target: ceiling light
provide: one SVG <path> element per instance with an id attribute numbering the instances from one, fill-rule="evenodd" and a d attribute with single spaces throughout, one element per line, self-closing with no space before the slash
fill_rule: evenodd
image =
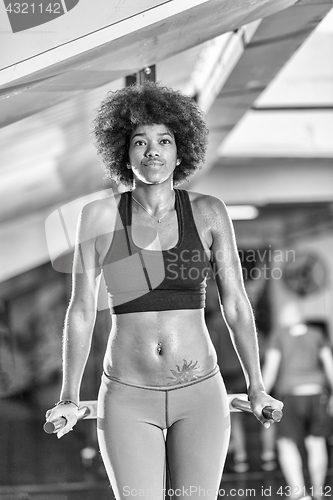
<path id="1" fill-rule="evenodd" d="M 259 212 L 259 211 L 255 206 L 251 205 L 228 205 L 227 208 L 229 214 L 232 220 L 249 220 L 254 219 L 258 216 Z"/>

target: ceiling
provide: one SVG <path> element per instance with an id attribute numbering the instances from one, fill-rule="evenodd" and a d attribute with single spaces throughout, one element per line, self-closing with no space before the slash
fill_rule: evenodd
<path id="1" fill-rule="evenodd" d="M 97 0 L 93 9 L 90 0 L 80 0 L 79 4 L 71 11 L 46 24 L 13 34 L 6 15 L 0 16 L 0 30 L 2 45 L 0 80 L 0 117 L 2 125 L 6 125 L 87 91 L 157 63 L 222 34 L 236 29 L 255 20 L 266 17 L 296 4 L 296 0 L 195 0 L 136 0 Z M 315 10 L 325 11 L 329 9 L 328 4 L 320 5 Z"/>
<path id="2" fill-rule="evenodd" d="M 45 221 L 63 205 L 67 206 L 66 224 L 74 220 L 81 205 L 98 191 L 113 187 L 104 181 L 102 171 L 89 137 L 89 127 L 94 111 L 107 91 L 122 87 L 126 76 L 152 64 L 156 64 L 157 80 L 195 96 L 206 113 L 210 132 L 210 140 L 206 164 L 195 180 L 191 181 L 190 188 L 221 197 L 229 204 L 254 203 L 260 210 L 258 220 L 267 221 L 267 235 L 279 225 L 286 209 L 293 209 L 296 227 L 300 219 L 331 215 L 333 187 L 333 0 L 248 0 L 196 0 L 160 2 L 149 0 L 136 3 L 136 12 L 131 12 L 133 1 L 111 2 L 117 7 L 106 19 L 101 8 L 110 8 L 110 1 L 100 0 L 101 12 L 95 12 L 89 29 L 86 0 L 62 17 L 63 30 L 50 31 L 51 23 L 14 34 L 9 31 L 9 26 L 0 25 L 1 54 L 0 87 L 0 136 L 2 155 L 0 170 L 0 225 L 1 247 L 0 282 L 44 262 L 50 257 L 45 238 Z M 68 20 L 76 12 L 85 22 L 75 24 L 75 31 L 68 37 Z M 243 235 L 248 234 L 243 223 L 238 222 Z M 79 30 L 86 30 L 85 37 Z"/>

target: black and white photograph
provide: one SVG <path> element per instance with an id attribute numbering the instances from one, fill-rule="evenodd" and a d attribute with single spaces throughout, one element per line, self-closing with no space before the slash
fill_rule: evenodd
<path id="1" fill-rule="evenodd" d="M 62 0 L 2 1 L 0 8 L 0 500 L 333 500 L 333 0 Z"/>

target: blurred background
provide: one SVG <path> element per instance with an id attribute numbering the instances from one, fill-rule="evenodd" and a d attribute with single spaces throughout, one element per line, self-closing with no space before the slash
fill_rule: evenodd
<path id="1" fill-rule="evenodd" d="M 65 258 L 57 268 L 56 260 L 72 248 L 77 216 L 84 203 L 118 190 L 105 179 L 88 131 L 96 109 L 108 91 L 120 88 L 131 78 L 152 78 L 192 96 L 205 111 L 210 134 L 206 165 L 184 188 L 217 196 L 225 201 L 234 223 L 247 288 L 256 316 L 262 351 L 279 322 L 279 314 L 288 302 L 296 303 L 304 320 L 324 322 L 331 343 L 333 339 L 333 37 L 333 2 L 329 0 L 203 1 L 131 1 L 101 0 L 60 3 L 62 11 L 35 23 L 30 11 L 28 26 L 10 12 L 8 1 L 1 5 L 0 28 L 0 373 L 0 498 L 64 500 L 71 498 L 112 498 L 98 453 L 93 422 L 80 422 L 73 433 L 60 443 L 54 437 L 43 434 L 44 412 L 59 399 L 62 326 L 70 292 L 70 259 Z M 255 484 L 268 486 L 284 484 L 278 467 L 268 473 L 261 469 L 257 422 L 246 419 L 250 465 L 241 477 L 230 466 L 225 477 L 226 486 Z M 82 399 L 95 399 L 98 391 L 102 359 L 111 320 L 101 298 L 92 349 L 83 384 Z M 214 316 L 219 307 L 212 282 L 208 288 L 207 321 L 221 361 L 224 324 Z M 333 485 L 331 466 L 327 481 Z"/>

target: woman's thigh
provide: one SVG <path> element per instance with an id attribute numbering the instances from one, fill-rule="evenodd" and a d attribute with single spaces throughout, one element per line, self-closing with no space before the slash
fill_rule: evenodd
<path id="1" fill-rule="evenodd" d="M 162 429 L 165 418 L 163 393 L 146 391 L 141 389 L 124 386 L 109 380 L 102 382 L 99 394 L 98 403 L 98 416 L 97 429 L 100 451 L 115 496 L 117 500 L 136 498 L 141 498 L 145 500 L 162 500 L 164 496 L 165 464 L 165 442 Z"/>
<path id="2" fill-rule="evenodd" d="M 218 374 L 212 378 L 184 389 L 170 392 L 168 404 L 169 425 L 166 442 L 167 446 L 167 458 L 170 477 L 168 487 L 175 492 L 175 498 L 196 500 L 204 498 L 209 500 L 216 499 L 220 483 L 230 438 L 230 417 L 227 396 L 221 376 Z"/>

